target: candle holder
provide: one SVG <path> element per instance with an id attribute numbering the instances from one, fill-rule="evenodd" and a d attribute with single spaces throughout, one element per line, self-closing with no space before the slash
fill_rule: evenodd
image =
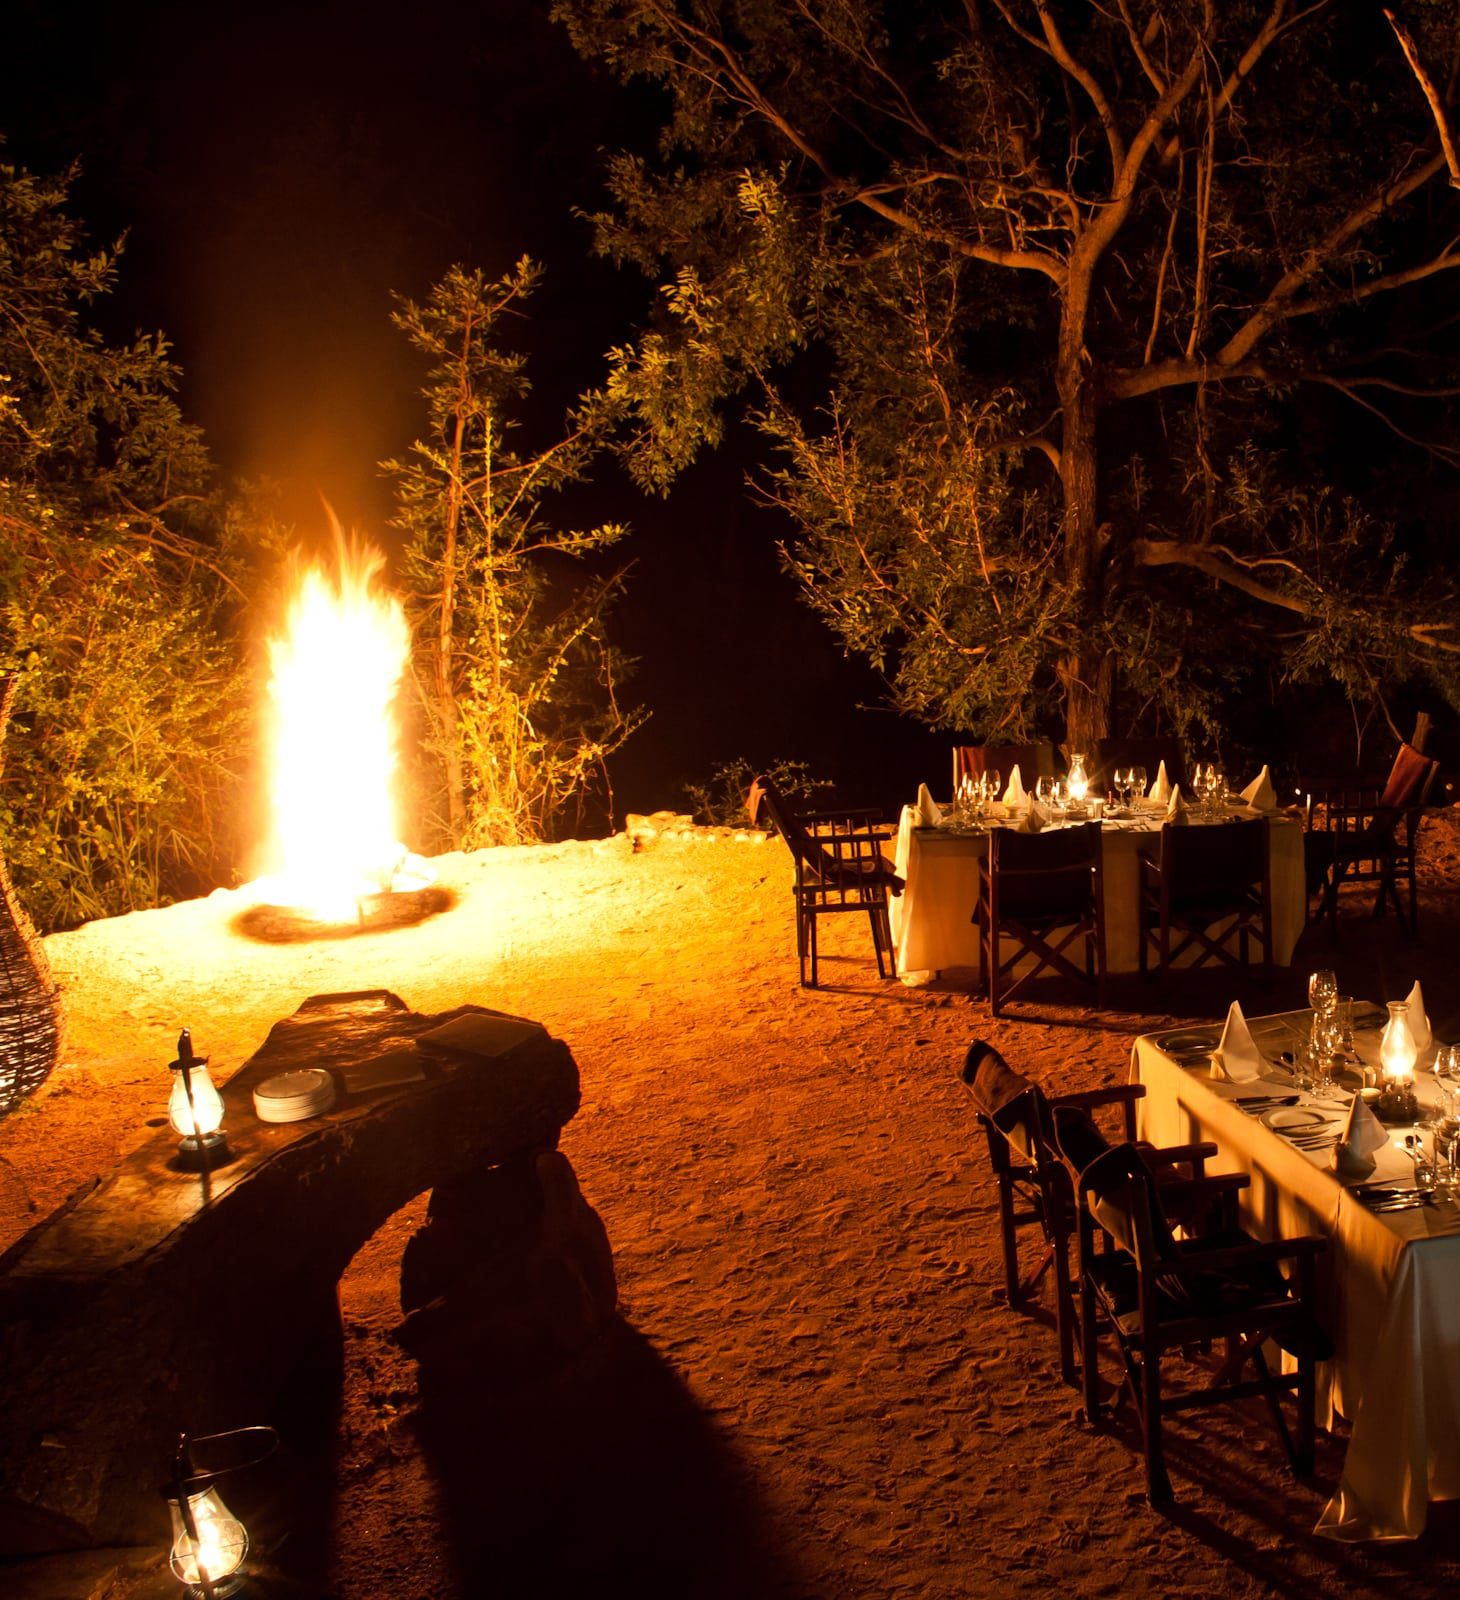
<path id="1" fill-rule="evenodd" d="M 1408 1007 L 1405 1001 L 1388 1002 L 1389 1018 L 1384 1029 L 1380 1047 L 1381 1075 L 1380 1094 L 1373 1107 L 1380 1120 L 1389 1125 L 1414 1124 L 1419 1113 L 1414 1084 L 1414 1073 L 1419 1050 L 1408 1022 Z"/>

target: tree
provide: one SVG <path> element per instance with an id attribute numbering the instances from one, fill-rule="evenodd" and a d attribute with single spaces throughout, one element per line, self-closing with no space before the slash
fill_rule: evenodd
<path id="1" fill-rule="evenodd" d="M 234 593 L 218 535 L 221 514 L 202 437 L 182 417 L 173 394 L 178 375 L 161 335 L 108 345 L 84 318 L 115 280 L 117 250 L 85 253 L 80 227 L 64 210 L 69 180 L 38 178 L 13 165 L 0 165 L 0 675 L 18 676 L 16 708 L 0 782 L 0 838 L 29 911 L 44 928 L 132 909 L 211 883 L 228 850 L 228 794 L 246 697 L 239 695 L 238 663 L 221 633 Z"/>
<path id="2" fill-rule="evenodd" d="M 528 393 L 524 356 L 498 344 L 504 319 L 516 316 L 541 279 L 540 268 L 525 258 L 505 277 L 490 283 L 481 271 L 453 267 L 421 305 L 403 300 L 394 320 L 432 364 L 423 389 L 430 429 L 406 458 L 384 463 L 397 483 L 397 525 L 408 535 L 405 564 L 415 642 L 414 674 L 426 723 L 431 770 L 426 784 L 443 848 L 474 848 L 546 838 L 561 810 L 603 776 L 605 758 L 642 722 L 642 714 L 619 706 L 616 689 L 626 664 L 604 638 L 605 617 L 624 580 L 621 570 L 572 583 L 566 567 L 615 543 L 626 530 L 611 522 L 581 531 L 556 529 L 546 520 L 545 502 L 581 480 L 605 439 L 611 413 L 602 395 L 581 400 L 561 437 L 539 450 L 519 454 L 509 442 L 517 425 L 512 413 Z"/>
<path id="3" fill-rule="evenodd" d="M 1354 698 L 1373 698 L 1418 671 L 1457 697 L 1451 586 L 1435 550 L 1374 510 L 1396 486 L 1460 464 L 1447 430 L 1456 323 L 1443 297 L 1460 257 L 1450 118 L 1460 63 L 1456 0 L 1416 0 L 1402 25 L 1371 9 L 1311 0 L 965 0 L 961 6 L 882 0 L 556 0 L 579 50 L 662 90 L 669 108 L 656 162 L 622 154 L 610 166 L 614 210 L 597 218 L 599 249 L 663 282 L 656 324 L 617 352 L 609 391 L 634 419 L 630 450 L 641 483 L 661 490 L 699 448 L 717 442 L 729 402 L 749 384 L 780 460 L 766 487 L 800 530 L 788 558 L 817 611 L 890 677 L 897 704 L 943 726 L 1016 732 L 1056 703 L 1077 747 L 1152 709 L 1181 726 L 1215 719 L 1223 697 L 1262 660 L 1291 680 L 1337 674 Z M 1382 450 L 1351 423 L 1385 429 Z"/>

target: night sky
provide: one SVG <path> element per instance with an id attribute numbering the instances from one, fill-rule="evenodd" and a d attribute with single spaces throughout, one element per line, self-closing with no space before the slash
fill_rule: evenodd
<path id="1" fill-rule="evenodd" d="M 573 212 L 602 206 L 603 151 L 643 142 L 654 127 L 652 102 L 630 96 L 578 60 L 539 0 L 429 0 L 379 13 L 357 5 L 148 5 L 86 12 L 24 0 L 9 8 L 0 121 L 10 159 L 42 172 L 82 162 L 71 205 L 98 244 L 129 230 L 118 290 L 101 321 L 113 338 L 162 328 L 185 370 L 184 410 L 203 427 L 224 473 L 277 479 L 301 533 L 320 535 L 324 494 L 346 522 L 388 542 L 389 495 L 375 464 L 408 446 L 418 427 L 416 360 L 389 321 L 392 291 L 420 298 L 454 261 L 500 273 L 526 252 L 548 264 L 548 282 L 533 304 L 529 346 L 539 419 L 548 427 L 580 388 L 602 380 L 602 352 L 627 336 L 651 293 L 642 279 L 590 257 L 590 227 Z M 627 693 L 655 713 L 613 765 L 618 811 L 680 804 L 677 785 L 733 758 L 802 757 L 857 798 L 892 805 L 921 777 L 942 778 L 949 743 L 873 709 L 882 689 L 874 675 L 848 663 L 778 570 L 774 546 L 785 527 L 746 494 L 747 440 L 695 468 L 667 501 L 642 499 L 613 466 L 602 468 L 580 513 L 629 520 L 634 574 L 613 634 L 642 664 Z"/>

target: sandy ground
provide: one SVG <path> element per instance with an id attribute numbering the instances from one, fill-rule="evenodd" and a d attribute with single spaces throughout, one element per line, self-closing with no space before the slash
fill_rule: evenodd
<path id="1" fill-rule="evenodd" d="M 920 989 L 878 981 L 864 923 L 828 927 L 823 990 L 800 991 L 795 980 L 787 852 L 776 842 L 664 838 L 638 853 L 618 839 L 444 858 L 436 864 L 461 903 L 421 927 L 304 946 L 260 946 L 229 932 L 230 895 L 91 925 L 46 941 L 67 1002 L 65 1062 L 26 1106 L 0 1124 L 0 1244 L 8 1243 L 154 1127 L 164 1111 L 174 1039 L 185 1023 L 225 1077 L 309 994 L 384 986 L 424 1013 L 472 1001 L 538 1019 L 573 1048 L 584 1099 L 563 1143 L 615 1246 L 622 1321 L 577 1361 L 521 1382 L 488 1382 L 450 1415 L 422 1404 L 414 1366 L 394 1343 L 398 1257 L 424 1202 L 395 1216 L 360 1254 L 342 1285 L 349 1363 L 331 1449 L 308 1470 L 316 1494 L 278 1558 L 297 1594 L 365 1600 L 506 1596 L 996 1596 L 1048 1592 L 1235 1597 L 1313 1592 L 1451 1594 L 1460 1571 L 1460 1513 L 1442 1505 L 1418 1544 L 1338 1548 L 1308 1533 L 1336 1479 L 1343 1441 L 1322 1443 L 1317 1484 L 1292 1483 L 1262 1415 L 1209 1411 L 1171 1427 L 1177 1511 L 1162 1517 L 1147 1508 L 1129 1415 L 1097 1435 L 1060 1379 L 1048 1315 L 1011 1313 L 1002 1302 L 992 1183 L 956 1070 L 971 1038 L 984 1037 L 1053 1090 L 1123 1081 L 1132 1037 L 1162 1020 L 1218 1014 L 1233 991 L 1226 974 L 1167 993 L 1128 981 L 1099 1015 L 1064 988 L 1035 989 L 1001 1021 L 955 981 Z M 1337 952 L 1313 929 L 1274 991 L 1244 993 L 1249 1011 L 1288 1009 L 1311 965 L 1337 965 L 1342 987 L 1372 998 L 1402 995 L 1420 974 L 1441 1036 L 1460 1033 L 1452 954 L 1460 927 L 1460 827 L 1444 818 L 1429 830 L 1421 942 L 1413 948 L 1354 910 Z"/>

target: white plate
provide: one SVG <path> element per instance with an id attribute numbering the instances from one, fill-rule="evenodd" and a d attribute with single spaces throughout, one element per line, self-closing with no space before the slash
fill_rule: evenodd
<path id="1" fill-rule="evenodd" d="M 1316 1110 L 1299 1106 L 1276 1107 L 1262 1114 L 1260 1119 L 1268 1128 L 1279 1131 L 1315 1130 L 1330 1120 Z"/>

